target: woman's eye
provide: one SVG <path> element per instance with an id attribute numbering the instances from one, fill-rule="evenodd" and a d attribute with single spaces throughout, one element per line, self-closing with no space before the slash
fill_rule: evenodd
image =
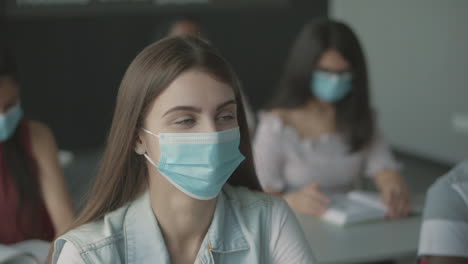
<path id="1" fill-rule="evenodd" d="M 219 119 L 217 120 L 222 121 L 230 121 L 235 119 L 236 118 L 232 115 L 223 115 L 217 118 Z"/>
<path id="2" fill-rule="evenodd" d="M 194 121 L 196 120 L 189 118 L 181 120 L 175 122 L 175 124 L 180 125 L 190 125 L 196 122 Z"/>

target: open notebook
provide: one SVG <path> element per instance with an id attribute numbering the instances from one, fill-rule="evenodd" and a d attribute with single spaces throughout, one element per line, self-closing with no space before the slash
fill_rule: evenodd
<path id="1" fill-rule="evenodd" d="M 47 257 L 50 247 L 50 243 L 45 241 L 37 240 L 28 240 L 16 244 L 8 245 L 4 245 L 0 244 L 0 264 L 40 264 L 44 263 Z"/>
<path id="2" fill-rule="evenodd" d="M 384 219 L 387 213 L 386 206 L 381 201 L 380 194 L 376 192 L 362 191 L 353 191 L 346 194 L 340 194 L 332 196 L 332 201 L 330 206 L 322 217 L 322 219 L 334 224 L 341 226 L 344 226 L 376 220 Z M 418 213 L 417 209 L 411 212 Z"/>

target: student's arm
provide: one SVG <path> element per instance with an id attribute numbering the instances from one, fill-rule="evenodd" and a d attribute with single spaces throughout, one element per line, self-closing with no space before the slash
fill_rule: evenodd
<path id="1" fill-rule="evenodd" d="M 307 185 L 298 191 L 282 194 L 281 195 L 288 204 L 292 208 L 297 212 L 308 215 L 315 216 L 319 216 L 323 215 L 331 202 L 330 198 L 320 191 L 319 184 L 315 183 Z"/>
<path id="2" fill-rule="evenodd" d="M 427 257 L 427 264 L 468 264 L 468 258 L 458 257 L 451 257 L 437 256 L 433 256 L 431 257 Z"/>
<path id="3" fill-rule="evenodd" d="M 278 264 L 286 263 L 291 264 L 311 264 L 316 263 L 313 256 L 310 246 L 306 239 L 304 234 L 294 214 L 284 201 L 276 198 L 273 203 L 271 225 L 271 236 L 270 243 L 271 261 L 267 263 Z"/>
<path id="4" fill-rule="evenodd" d="M 330 198 L 320 191 L 319 183 L 312 183 L 307 185 L 298 191 L 286 193 L 265 189 L 265 193 L 266 192 L 274 196 L 282 197 L 294 211 L 302 214 L 319 217 L 324 214 L 329 205 L 331 201 Z"/>
<path id="5" fill-rule="evenodd" d="M 284 163 L 285 161 L 284 156 L 283 141 L 281 123 L 279 118 L 270 113 L 261 113 L 260 120 L 257 130 L 253 146 L 253 153 L 257 175 L 264 190 L 267 190 L 273 192 L 282 192 L 286 187 L 286 181 L 284 175 Z"/>
<path id="6" fill-rule="evenodd" d="M 409 194 L 404 180 L 399 172 L 399 166 L 395 159 L 382 134 L 379 130 L 377 130 L 367 150 L 366 159 L 365 173 L 368 177 L 373 178 L 374 182 L 381 194 L 382 200 L 389 210 L 388 215 L 389 218 L 398 218 L 407 216 L 409 209 Z"/>
<path id="7" fill-rule="evenodd" d="M 468 199 L 465 199 L 465 195 L 468 194 L 468 188 L 464 187 L 468 180 L 468 162 L 465 166 L 461 165 L 452 170 L 446 175 L 438 179 L 429 189 L 426 196 L 425 206 L 423 214 L 423 219 L 420 231 L 420 235 L 418 252 L 418 256 L 432 261 L 431 263 L 440 263 L 434 261 L 465 260 L 465 262 L 456 262 L 459 263 L 465 263 L 468 258 Z"/>
<path id="8" fill-rule="evenodd" d="M 410 206 L 408 193 L 406 185 L 404 181 L 398 171 L 394 170 L 385 170 L 378 173 L 375 177 L 375 182 L 381 194 L 382 200 L 389 210 L 388 217 L 392 219 L 397 218 L 403 217 L 408 215 Z"/>
<path id="9" fill-rule="evenodd" d="M 58 152 L 54 137 L 49 128 L 39 122 L 31 121 L 30 126 L 32 146 L 32 151 L 38 165 L 38 176 L 41 189 L 45 204 L 55 228 L 57 234 L 64 232 L 74 220 L 74 216 L 71 202 L 65 183 L 63 173 L 58 160 Z"/>

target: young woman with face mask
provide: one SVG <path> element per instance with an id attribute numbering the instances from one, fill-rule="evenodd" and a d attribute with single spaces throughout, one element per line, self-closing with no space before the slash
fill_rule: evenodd
<path id="1" fill-rule="evenodd" d="M 254 170 L 245 115 L 239 89 L 239 81 L 229 65 L 206 41 L 187 36 L 164 39 L 144 49 L 133 61 L 126 72 L 119 89 L 115 113 L 106 147 L 94 188 L 87 204 L 72 230 L 56 240 L 51 263 L 225 263 L 313 263 L 311 253 L 294 215 L 283 200 L 261 193 L 259 184 Z"/>
<path id="2" fill-rule="evenodd" d="M 398 171 L 398 166 L 382 136 L 376 127 L 376 118 L 370 107 L 367 70 L 362 49 L 357 38 L 350 28 L 342 23 L 325 19 L 306 24 L 298 36 L 291 50 L 279 87 L 278 94 L 267 111 L 261 113 L 254 149 L 257 172 L 261 183 L 266 191 L 283 196 L 292 208 L 302 213 L 319 216 L 323 214 L 330 202 L 329 194 L 349 191 L 359 176 L 365 175 L 373 179 L 382 195 L 382 199 L 389 209 L 388 217 L 397 218 L 407 215 L 409 206 L 407 189 L 403 180 Z"/>
<path id="3" fill-rule="evenodd" d="M 0 60 L 0 244 L 11 244 L 30 239 L 52 240 L 57 232 L 63 232 L 70 225 L 73 220 L 72 206 L 66 188 L 63 175 L 58 160 L 57 148 L 51 131 L 42 123 L 35 121 L 27 120 L 24 116 L 20 101 L 19 84 L 14 61 L 9 56 L 3 56 Z"/>

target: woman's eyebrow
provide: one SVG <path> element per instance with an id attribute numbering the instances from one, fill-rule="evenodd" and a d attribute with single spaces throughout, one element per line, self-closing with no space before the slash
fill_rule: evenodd
<path id="1" fill-rule="evenodd" d="M 233 99 L 227 101 L 223 103 L 222 103 L 219 105 L 218 105 L 216 109 L 219 110 L 224 107 L 228 105 L 235 104 L 235 105 L 237 104 L 235 100 Z"/>
<path id="2" fill-rule="evenodd" d="M 186 111 L 200 113 L 201 111 L 201 109 L 196 107 L 190 106 L 177 106 L 170 109 L 163 114 L 163 117 L 172 112 L 179 111 Z"/>
<path id="3" fill-rule="evenodd" d="M 202 112 L 202 109 L 197 107 L 191 106 L 177 106 L 170 109 L 163 114 L 163 117 L 167 115 L 172 112 L 179 111 L 185 111 L 198 113 Z M 235 100 L 233 99 L 231 99 L 218 105 L 216 109 L 219 110 L 222 108 L 226 107 L 227 105 L 236 104 L 237 104 Z"/>

